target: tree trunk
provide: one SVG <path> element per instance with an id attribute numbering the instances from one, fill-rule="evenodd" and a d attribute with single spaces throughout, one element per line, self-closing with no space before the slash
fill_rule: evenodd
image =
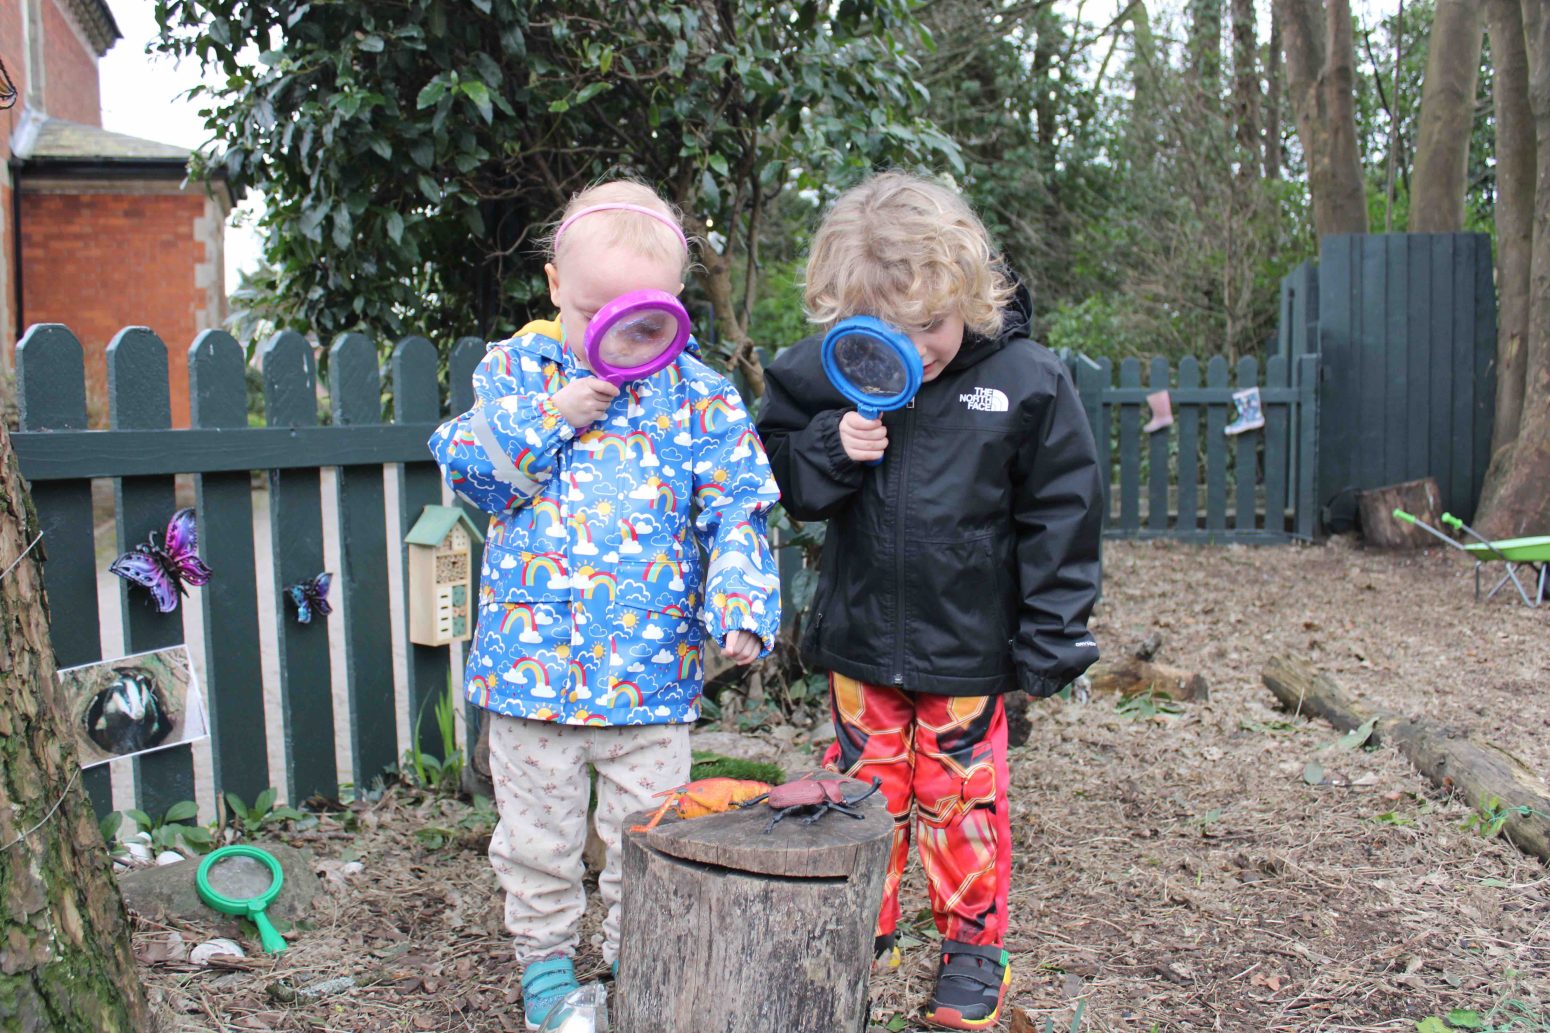
<path id="1" fill-rule="evenodd" d="M 1497 538 L 1550 533 L 1550 453 L 1550 20 L 1536 1 L 1522 7 L 1529 72 L 1529 101 L 1534 127 L 1536 177 L 1530 266 L 1529 312 L 1524 364 L 1524 401 L 1517 440 L 1493 462 L 1493 486 L 1475 522 L 1486 534 Z"/>
<path id="2" fill-rule="evenodd" d="M 1264 111 L 1264 175 L 1267 180 L 1280 180 L 1283 162 L 1282 133 L 1283 126 L 1282 105 L 1283 90 L 1282 57 L 1282 38 L 1280 21 L 1277 11 L 1272 6 L 1266 69 L 1266 95 Z"/>
<path id="3" fill-rule="evenodd" d="M 1369 710 L 1349 698 L 1334 681 L 1289 656 L 1272 657 L 1262 672 L 1262 680 L 1287 711 L 1320 717 L 1346 733 L 1374 719 L 1371 741 L 1376 745 L 1394 745 L 1420 772 L 1441 789 L 1459 794 L 1470 806 L 1482 812 L 1497 811 L 1503 818 L 1501 832 L 1523 852 L 1550 862 L 1550 798 L 1541 779 L 1517 759 L 1494 744 L 1453 731 L 1422 718 L 1409 718 L 1383 709 Z"/>
<path id="4" fill-rule="evenodd" d="M 1216 111 L 1220 91 L 1221 59 L 1222 0 L 1191 0 L 1190 13 L 1189 51 L 1194 82 L 1197 90 L 1208 106 L 1207 110 Z M 1235 9 L 1238 0 L 1234 0 Z"/>
<path id="5" fill-rule="evenodd" d="M 1247 182 L 1254 179 L 1263 159 L 1260 113 L 1261 91 L 1258 70 L 1258 52 L 1254 0 L 1232 0 L 1233 66 L 1234 81 L 1233 94 L 1233 111 L 1240 154 L 1239 178 Z"/>
<path id="6" fill-rule="evenodd" d="M 1409 229 L 1413 232 L 1460 232 L 1463 226 L 1467 171 L 1483 33 L 1479 0 L 1438 0 L 1431 32 L 1421 102 L 1411 196 Z"/>
<path id="7" fill-rule="evenodd" d="M 1274 0 L 1274 9 L 1281 23 L 1289 92 L 1308 169 L 1317 234 L 1367 232 L 1367 213 L 1354 118 L 1354 47 L 1349 0 L 1301 0 Z"/>
<path id="8" fill-rule="evenodd" d="M 1487 511 L 1502 479 L 1499 463 L 1518 436 L 1524 403 L 1526 346 L 1528 329 L 1535 170 L 1534 124 L 1528 96 L 1529 73 L 1520 0 L 1486 0 L 1486 18 L 1494 67 L 1496 190 L 1495 216 L 1497 233 L 1499 306 L 1496 404 L 1492 440 L 1492 465 L 1486 479 L 1482 505 Z"/>
<path id="9" fill-rule="evenodd" d="M 43 585 L 40 543 L 0 579 L 0 766 L 0 1030 L 145 1033 L 153 1027 L 129 944 L 126 917 L 89 799 L 78 783 L 78 763 L 69 721 L 58 693 Z M 38 535 L 39 524 L 20 474 L 8 430 L 0 425 L 0 570 L 6 570 Z"/>

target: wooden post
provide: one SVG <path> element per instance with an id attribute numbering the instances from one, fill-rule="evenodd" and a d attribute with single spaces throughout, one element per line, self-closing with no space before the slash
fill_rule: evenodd
<path id="1" fill-rule="evenodd" d="M 866 1025 L 871 950 L 893 824 L 880 793 L 859 804 L 864 820 L 830 812 L 810 826 L 793 814 L 765 834 L 772 812 L 762 803 L 746 810 L 685 821 L 668 821 L 648 834 L 625 833 L 623 862 L 624 891 L 618 1000 L 614 1003 L 619 1033 L 680 1033 L 687 1030 L 714 1030 L 721 1033 L 859 1033 Z M 860 795 L 866 784 L 847 779 L 847 795 Z"/>

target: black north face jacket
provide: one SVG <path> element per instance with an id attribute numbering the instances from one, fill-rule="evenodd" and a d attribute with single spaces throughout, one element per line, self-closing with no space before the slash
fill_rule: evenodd
<path id="1" fill-rule="evenodd" d="M 767 395 L 757 422 L 788 512 L 800 520 L 829 520 L 818 587 L 802 644 L 805 663 L 865 681 L 941 695 L 983 696 L 1021 689 L 1047 697 L 1082 673 L 1099 657 L 1086 625 L 1099 584 L 1100 479 L 1089 423 L 1063 365 L 1050 351 L 1026 338 L 1031 302 L 1021 288 L 998 340 L 967 334 L 962 349 L 937 379 L 924 385 L 910 406 L 884 415 L 890 442 L 881 466 L 869 467 L 849 460 L 838 438 L 839 419 L 852 407 L 825 378 L 820 361 L 821 336 L 810 337 L 782 352 L 767 370 Z"/>

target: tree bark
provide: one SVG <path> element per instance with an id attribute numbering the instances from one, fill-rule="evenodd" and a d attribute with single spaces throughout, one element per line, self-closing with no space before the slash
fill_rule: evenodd
<path id="1" fill-rule="evenodd" d="M 1317 234 L 1367 232 L 1367 213 L 1354 118 L 1354 45 L 1349 0 L 1283 0 L 1274 0 L 1274 9 L 1281 23 L 1289 92 L 1308 169 Z"/>
<path id="2" fill-rule="evenodd" d="M 1439 488 L 1434 478 L 1426 478 L 1363 491 L 1358 496 L 1359 523 L 1364 541 L 1371 547 L 1390 549 L 1411 549 L 1436 546 L 1439 540 L 1419 527 L 1393 517 L 1394 509 L 1402 509 L 1434 528 L 1440 527 L 1441 502 Z"/>
<path id="3" fill-rule="evenodd" d="M 24 1031 L 144 1033 L 154 1027 L 135 968 L 123 906 L 89 800 L 75 777 L 79 770 L 68 717 L 58 693 L 43 585 L 40 544 L 0 578 L 0 801 L 0 1029 Z M 6 570 L 38 535 L 39 524 L 20 474 L 8 431 L 0 425 L 0 570 Z"/>
<path id="4" fill-rule="evenodd" d="M 1208 110 L 1217 110 L 1221 77 L 1221 52 L 1222 0 L 1190 0 L 1190 17 L 1189 50 L 1193 77 L 1198 94 L 1209 104 Z M 1239 0 L 1234 0 L 1235 9 Z"/>
<path id="5" fill-rule="evenodd" d="M 1528 96 L 1529 73 L 1520 0 L 1486 0 L 1485 12 L 1494 69 L 1496 188 L 1495 214 L 1498 256 L 1498 338 L 1496 403 L 1492 440 L 1492 463 L 1486 479 L 1482 507 L 1488 511 L 1502 479 L 1501 460 L 1518 437 L 1524 404 L 1526 347 L 1528 331 L 1535 172 L 1534 124 Z"/>
<path id="6" fill-rule="evenodd" d="M 1282 106 L 1283 88 L 1282 53 L 1282 38 L 1280 20 L 1276 10 L 1272 6 L 1266 68 L 1266 96 L 1264 110 L 1264 175 L 1267 180 L 1280 180 L 1283 162 L 1282 134 L 1283 124 Z"/>
<path id="7" fill-rule="evenodd" d="M 1258 68 L 1258 50 L 1254 0 L 1232 0 L 1231 8 L 1233 43 L 1233 111 L 1240 154 L 1239 178 L 1248 182 L 1254 179 L 1264 157 L 1260 116 L 1261 92 Z"/>
<path id="8" fill-rule="evenodd" d="M 1461 232 L 1463 225 L 1468 162 L 1483 34 L 1479 0 L 1438 0 L 1428 46 L 1427 65 L 1423 85 L 1411 195 L 1409 229 L 1413 232 Z"/>
<path id="9" fill-rule="evenodd" d="M 1528 2 L 1522 9 L 1529 78 L 1529 105 L 1534 126 L 1536 180 L 1531 244 L 1528 328 L 1524 352 L 1524 397 L 1518 437 L 1497 459 L 1491 492 L 1484 500 L 1475 524 L 1493 538 L 1550 533 L 1550 450 L 1550 23 L 1538 2 Z"/>
<path id="10" fill-rule="evenodd" d="M 1501 829 L 1509 841 L 1525 853 L 1550 862 L 1550 795 L 1541 779 L 1512 755 L 1491 743 L 1459 733 L 1422 718 L 1411 718 L 1381 709 L 1369 710 L 1349 698 L 1333 680 L 1292 657 L 1273 656 L 1262 672 L 1263 681 L 1287 711 L 1321 717 L 1345 733 L 1375 719 L 1371 741 L 1376 745 L 1393 745 L 1438 788 L 1457 793 L 1479 812 L 1497 809 L 1506 816 Z"/>

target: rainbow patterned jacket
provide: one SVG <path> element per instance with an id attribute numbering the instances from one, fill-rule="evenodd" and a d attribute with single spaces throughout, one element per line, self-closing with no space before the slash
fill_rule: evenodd
<path id="1" fill-rule="evenodd" d="M 494 344 L 474 374 L 475 406 L 437 429 L 429 445 L 454 492 L 491 515 L 481 571 L 477 627 L 464 672 L 468 700 L 501 714 L 578 725 L 631 725 L 690 722 L 698 718 L 705 634 L 721 644 L 733 629 L 754 632 L 770 650 L 781 620 L 778 572 L 767 541 L 766 514 L 779 498 L 765 453 L 733 385 L 686 351 L 673 365 L 624 389 L 601 420 L 577 435 L 549 399 L 574 376 L 590 376 L 561 344 L 558 322 L 532 322 L 511 340 Z"/>

